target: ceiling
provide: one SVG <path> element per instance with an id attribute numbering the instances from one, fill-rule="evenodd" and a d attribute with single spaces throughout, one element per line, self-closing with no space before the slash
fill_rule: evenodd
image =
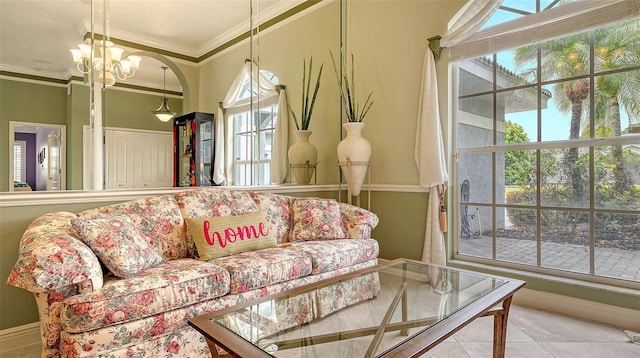
<path id="1" fill-rule="evenodd" d="M 268 20 L 305 1 L 303 0 L 109 0 L 110 37 L 145 46 L 197 58 L 239 35 L 248 32 L 250 25 L 249 16 L 252 6 L 254 15 L 254 24 Z M 74 63 L 69 49 L 76 48 L 91 27 L 91 9 L 93 5 L 95 32 L 102 33 L 105 0 L 81 0 L 0 0 L 0 70 L 66 80 L 72 76 L 81 76 Z M 162 63 L 150 57 L 143 57 L 141 65 L 135 76 L 124 81 L 129 84 L 162 89 Z M 168 69 L 167 74 L 167 90 L 182 91 L 176 76 Z M 137 52 L 139 48 L 125 48 L 124 56 Z"/>

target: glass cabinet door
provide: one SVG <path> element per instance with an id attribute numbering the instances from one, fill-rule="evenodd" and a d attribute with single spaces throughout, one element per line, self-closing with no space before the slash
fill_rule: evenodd
<path id="1" fill-rule="evenodd" d="M 210 186 L 215 185 L 212 180 L 213 171 L 214 145 L 214 124 L 213 126 L 214 115 L 209 113 L 195 112 L 174 118 L 174 186 L 179 187 L 202 186 Z"/>

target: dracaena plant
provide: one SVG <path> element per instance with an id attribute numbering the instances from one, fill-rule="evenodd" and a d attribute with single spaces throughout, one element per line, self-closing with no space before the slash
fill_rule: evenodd
<path id="1" fill-rule="evenodd" d="M 309 97 L 311 86 L 313 66 L 313 59 L 310 57 L 308 73 L 308 78 L 307 73 L 306 59 L 303 59 L 303 72 L 302 85 L 300 123 L 295 113 L 287 102 L 288 109 L 293 117 L 297 130 L 308 130 L 311 120 L 314 107 L 320 84 L 320 80 L 323 68 L 323 64 L 321 64 L 315 83 L 315 87 L 311 99 Z"/>
<path id="2" fill-rule="evenodd" d="M 343 70 L 342 77 L 340 74 L 332 52 L 330 51 L 332 61 L 336 78 L 341 94 L 342 105 L 347 116 L 347 120 L 350 122 L 362 122 L 373 104 L 372 96 L 373 92 L 369 93 L 361 109 L 358 103 L 356 96 L 354 60 L 353 54 L 351 54 L 351 67 L 350 71 L 351 75 L 349 79 L 349 72 L 346 59 L 344 59 L 342 64 Z"/>

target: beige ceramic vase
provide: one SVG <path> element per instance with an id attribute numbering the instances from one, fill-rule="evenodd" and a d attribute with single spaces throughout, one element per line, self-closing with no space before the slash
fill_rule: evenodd
<path id="1" fill-rule="evenodd" d="M 297 130 L 296 135 L 297 139 L 295 144 L 291 145 L 288 151 L 288 157 L 291 168 L 297 184 L 309 184 L 313 176 L 317 162 L 317 148 L 308 140 L 313 131 L 305 130 Z"/>
<path id="2" fill-rule="evenodd" d="M 348 122 L 343 124 L 343 126 L 347 133 L 346 137 L 339 143 L 337 149 L 338 159 L 344 175 L 350 195 L 355 196 L 359 195 L 366 176 L 371 155 L 371 146 L 368 140 L 363 137 L 361 133 L 364 123 L 360 122 Z"/>

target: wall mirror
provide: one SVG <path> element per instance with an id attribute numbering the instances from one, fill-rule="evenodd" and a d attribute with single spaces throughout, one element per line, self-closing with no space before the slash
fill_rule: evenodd
<path id="1" fill-rule="evenodd" d="M 87 0 L 53 1 L 24 0 L 0 2 L 0 117 L 2 142 L 13 137 L 12 143 L 0 147 L 0 191 L 62 189 L 85 190 L 91 187 L 87 173 L 100 153 L 93 153 L 89 143 L 91 89 L 86 84 L 87 75 L 80 73 L 69 49 L 76 49 L 94 31 L 96 41 L 108 33 L 115 45 L 124 49 L 123 57 L 136 54 L 142 58 L 134 76 L 122 80 L 115 77 L 115 85 L 101 90 L 94 86 L 93 99 L 99 98 L 103 107 L 102 126 L 114 132 L 123 131 L 135 136 L 171 133 L 172 125 L 155 119 L 150 111 L 159 107 L 165 92 L 171 109 L 179 114 L 195 111 L 216 112 L 218 101 L 224 97 L 221 89 L 206 81 L 227 81 L 236 74 L 244 59 L 260 53 L 267 60 L 271 43 L 247 42 L 241 35 L 249 33 L 250 10 L 256 14 L 253 21 L 262 22 L 292 10 L 300 11 L 318 2 L 299 0 L 226 0 L 220 1 L 172 0 L 157 2 L 118 0 Z M 23 155 L 30 157 L 24 164 L 34 162 L 44 180 L 30 183 L 18 175 L 18 187 L 12 183 L 11 172 L 23 168 L 14 151 L 29 140 L 16 140 L 16 133 L 23 133 L 37 142 L 35 153 L 25 149 Z M 217 60 L 215 70 L 205 69 L 208 63 L 215 61 L 217 54 L 233 50 L 234 46 L 239 48 L 234 60 Z M 277 52 L 282 55 L 292 44 L 278 44 Z M 163 183 L 151 183 L 144 187 L 165 187 Z M 167 66 L 165 88 L 162 66 Z M 50 171 L 61 173 L 61 179 L 51 175 Z M 109 171 L 109 162 L 102 167 Z M 47 154 L 39 155 L 45 147 Z M 139 146 L 143 150 L 149 146 Z"/>

